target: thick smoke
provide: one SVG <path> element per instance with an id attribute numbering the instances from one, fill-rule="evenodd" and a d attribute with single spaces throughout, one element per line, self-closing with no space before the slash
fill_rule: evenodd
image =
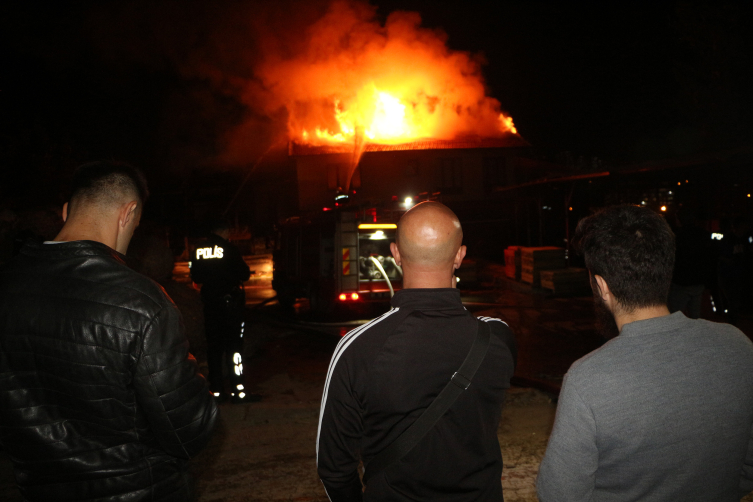
<path id="1" fill-rule="evenodd" d="M 400 97 L 412 122 L 420 125 L 420 131 L 411 131 L 413 136 L 447 139 L 466 135 L 497 136 L 502 134 L 499 102 L 487 96 L 479 62 L 467 53 L 447 49 L 446 35 L 441 31 L 422 28 L 420 14 L 413 12 L 395 12 L 389 15 L 383 25 L 377 20 L 375 8 L 365 3 L 337 1 L 332 3 L 327 12 L 298 36 L 306 40 L 301 51 L 291 56 L 272 53 L 265 54 L 255 71 L 269 97 L 267 106 L 286 108 L 289 118 L 289 132 L 293 138 L 299 138 L 302 131 L 312 131 L 319 128 L 335 134 L 341 130 L 336 118 L 337 111 L 348 115 L 353 125 L 367 125 L 373 112 L 369 108 L 376 90 Z"/>
<path id="2" fill-rule="evenodd" d="M 302 131 L 322 129 L 334 134 L 339 131 L 337 112 L 344 112 L 356 125 L 374 111 L 363 107 L 364 98 L 378 90 L 399 96 L 407 108 L 406 113 L 423 128 L 415 134 L 425 137 L 446 138 L 471 135 L 496 136 L 503 134 L 498 100 L 486 96 L 479 57 L 448 49 L 444 32 L 422 27 L 419 13 L 394 12 L 381 24 L 374 6 L 361 1 L 280 1 L 236 3 L 173 2 L 137 2 L 99 7 L 91 16 L 92 35 L 103 56 L 118 64 L 129 58 L 163 71 L 174 71 L 185 81 L 165 106 L 162 133 L 167 144 L 182 138 L 189 155 L 201 155 L 190 149 L 209 141 L 208 161 L 245 165 L 274 144 L 284 145 L 288 139 L 300 139 Z"/>

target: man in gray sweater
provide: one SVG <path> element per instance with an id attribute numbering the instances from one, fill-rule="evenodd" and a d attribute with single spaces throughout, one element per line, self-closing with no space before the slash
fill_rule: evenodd
<path id="1" fill-rule="evenodd" d="M 737 501 L 753 489 L 753 345 L 744 334 L 731 325 L 688 319 L 681 311 L 670 315 L 665 303 L 671 281 L 674 256 L 674 236 L 662 217 L 645 208 L 634 206 L 611 207 L 581 221 L 576 232 L 576 246 L 584 255 L 603 329 L 619 336 L 573 364 L 563 383 L 555 423 L 536 483 L 540 501 Z"/>

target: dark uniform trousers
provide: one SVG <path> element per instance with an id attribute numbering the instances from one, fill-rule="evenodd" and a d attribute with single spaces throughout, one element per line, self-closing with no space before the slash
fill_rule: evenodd
<path id="1" fill-rule="evenodd" d="M 242 363 L 244 320 L 244 293 L 242 289 L 238 289 L 219 298 L 205 300 L 204 305 L 205 326 L 207 342 L 207 358 L 210 388 L 215 393 L 223 391 L 223 375 L 227 373 L 233 386 L 233 392 L 238 392 L 238 385 L 243 385 L 243 367 Z"/>
<path id="2" fill-rule="evenodd" d="M 202 285 L 201 294 L 204 304 L 205 326 L 210 389 L 215 393 L 224 392 L 224 376 L 228 376 L 233 386 L 231 393 L 238 393 L 243 390 L 243 341 L 245 296 L 241 283 L 249 278 L 250 271 L 237 248 L 222 237 L 213 234 L 209 236 L 204 246 L 196 250 L 195 258 L 191 264 L 191 274 L 193 281 Z"/>

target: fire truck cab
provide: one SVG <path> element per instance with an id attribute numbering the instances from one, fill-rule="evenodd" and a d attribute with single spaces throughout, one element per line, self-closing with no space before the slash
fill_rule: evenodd
<path id="1" fill-rule="evenodd" d="M 396 227 L 395 220 L 388 218 L 377 218 L 375 211 L 368 213 L 348 208 L 324 211 L 318 217 L 307 220 L 295 218 L 285 222 L 279 228 L 276 247 L 273 286 L 283 307 L 290 308 L 297 299 L 307 299 L 312 311 L 323 313 L 331 312 L 336 305 L 350 307 L 377 302 L 388 303 L 393 294 L 402 287 L 402 270 L 396 263 L 390 252 L 390 243 L 395 241 Z"/>

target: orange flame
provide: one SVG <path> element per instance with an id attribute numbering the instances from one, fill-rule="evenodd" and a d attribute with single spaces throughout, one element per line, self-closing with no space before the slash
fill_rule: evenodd
<path id="1" fill-rule="evenodd" d="M 501 112 L 499 101 L 487 96 L 479 61 L 467 53 L 449 50 L 445 43 L 446 36 L 441 32 L 420 27 L 421 19 L 417 13 L 395 12 L 388 17 L 384 26 L 375 20 L 375 7 L 361 2 L 335 1 L 325 15 L 310 27 L 306 35 L 305 49 L 295 56 L 266 62 L 259 73 L 264 84 L 287 110 L 289 136 L 295 141 L 312 144 L 326 144 L 359 141 L 378 143 L 401 143 L 424 138 L 449 139 L 465 136 L 496 137 L 517 132 L 511 117 Z"/>

